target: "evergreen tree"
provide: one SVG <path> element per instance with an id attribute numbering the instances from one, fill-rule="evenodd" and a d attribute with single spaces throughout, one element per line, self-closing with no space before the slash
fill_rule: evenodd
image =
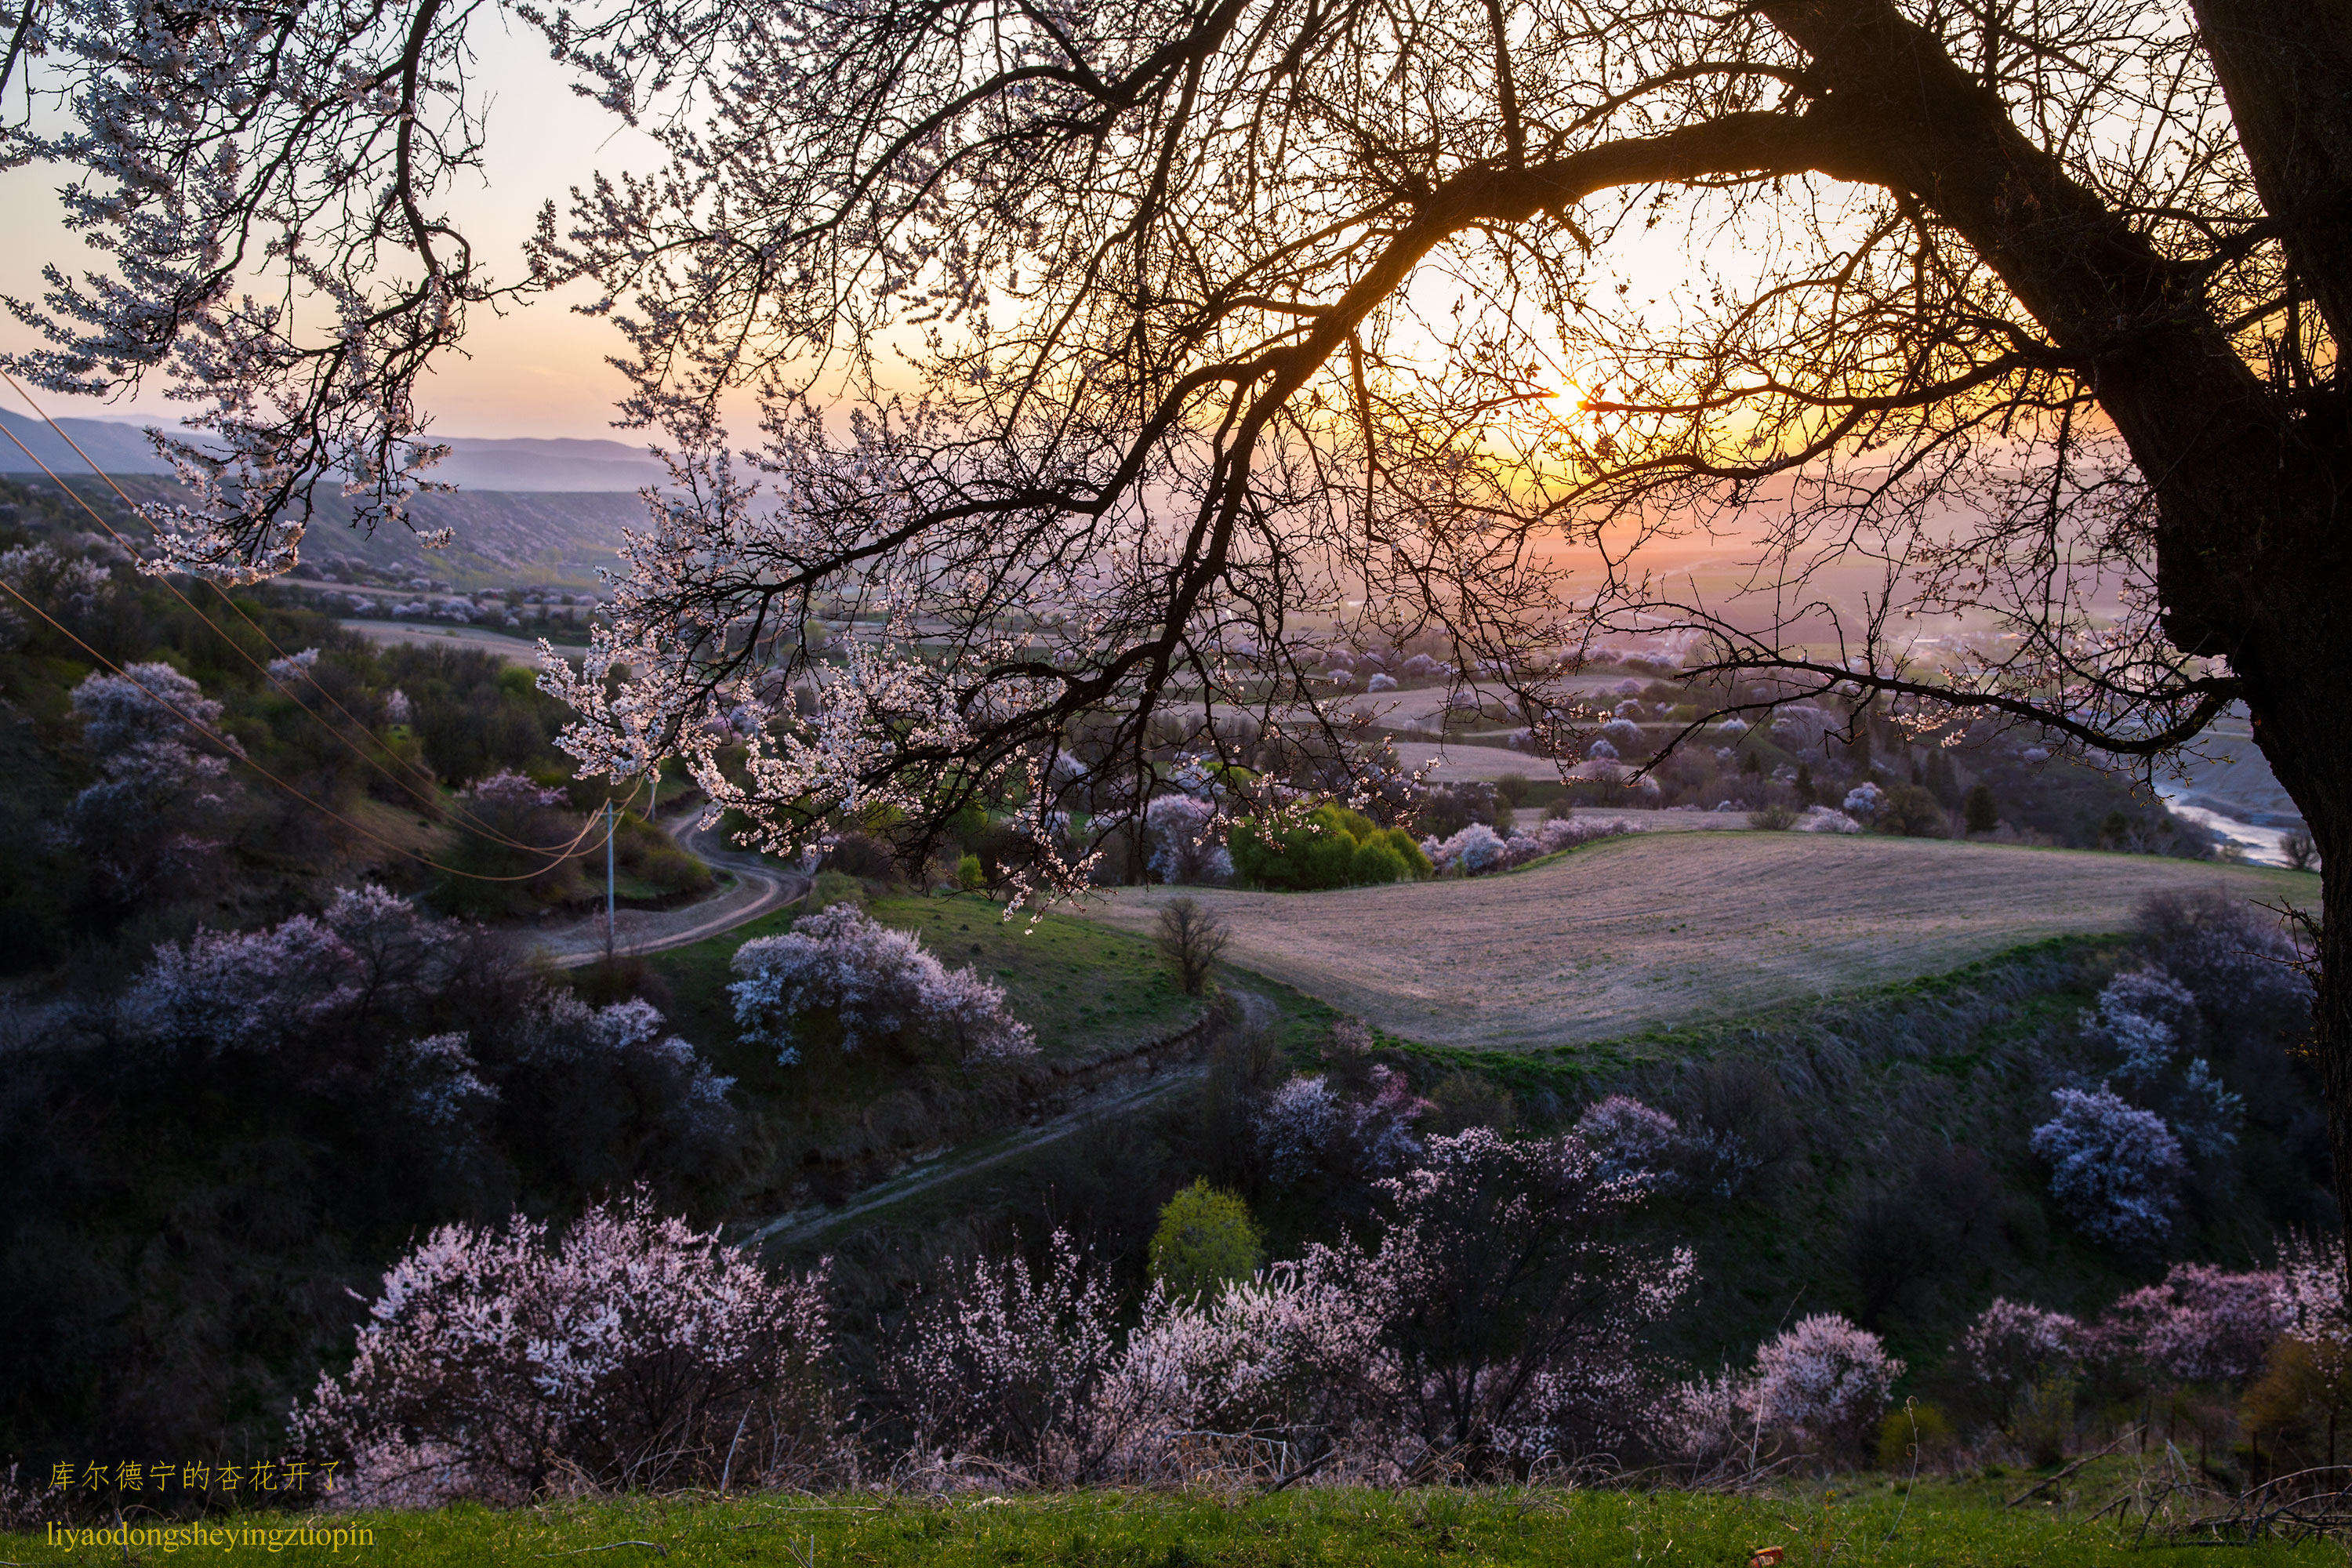
<path id="1" fill-rule="evenodd" d="M 1987 784 L 1979 782 L 1968 792 L 1964 806 L 1964 825 L 1966 832 L 1970 835 L 1992 832 L 1999 826 L 1999 816 L 1991 792 Z"/>

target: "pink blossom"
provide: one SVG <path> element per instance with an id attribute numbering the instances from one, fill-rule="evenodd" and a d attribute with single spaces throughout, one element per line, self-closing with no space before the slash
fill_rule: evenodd
<path id="1" fill-rule="evenodd" d="M 2294 1321 L 2293 1305 L 2276 1271 L 2233 1272 L 2200 1263 L 2172 1266 L 2162 1283 L 2133 1291 L 2117 1300 L 2102 1321 L 2098 1331 L 2114 1352 L 2127 1355 L 2163 1379 L 2177 1382 L 2242 1382 L 2260 1373 L 2271 1347 Z"/>
<path id="2" fill-rule="evenodd" d="M 1998 1297 L 1964 1331 L 1956 1347 L 1956 1362 L 1971 1380 L 2000 1390 L 2026 1386 L 2069 1369 L 2083 1360 L 2090 1345 L 2085 1327 L 2072 1316 Z"/>
<path id="3" fill-rule="evenodd" d="M 292 1411 L 291 1436 L 308 1454 L 355 1459 L 341 1506 L 430 1506 L 459 1496 L 517 1503 L 566 1476 L 594 1485 L 656 1487 L 690 1478 L 754 1475 L 823 1423 L 822 1376 L 832 1345 L 823 1268 L 808 1278 L 775 1279 L 716 1237 L 654 1212 L 641 1189 L 635 1196 L 589 1210 L 551 1247 L 544 1225 L 517 1215 L 503 1231 L 455 1224 L 436 1230 L 388 1271 L 345 1375 L 322 1375 L 310 1399 Z"/>
<path id="4" fill-rule="evenodd" d="M 876 922 L 846 902 L 802 917 L 788 933 L 744 942 L 731 963 L 740 979 L 729 987 L 744 1039 L 774 1048 L 782 1064 L 799 1060 L 801 1021 L 811 1013 L 827 1013 L 840 1024 L 843 1049 L 856 1051 L 868 1041 L 909 1029 L 923 1038 L 952 1046 L 963 1062 L 1025 1057 L 1037 1051 L 1033 1032 L 1010 1014 L 1003 990 L 969 969 L 950 970 L 922 949 L 916 936 Z"/>
<path id="5" fill-rule="evenodd" d="M 458 794 L 461 800 L 492 808 L 530 809 L 565 805 L 569 799 L 562 789 L 541 785 L 509 768 L 476 780 Z"/>
<path id="6" fill-rule="evenodd" d="M 1812 1314 L 1758 1349 L 1754 1377 L 1740 1395 L 1743 1406 L 1765 1432 L 1781 1431 L 1819 1443 L 1851 1443 L 1874 1425 L 1889 1403 L 1893 1383 L 1904 1371 L 1904 1363 L 1886 1354 L 1881 1339 L 1837 1313 Z"/>

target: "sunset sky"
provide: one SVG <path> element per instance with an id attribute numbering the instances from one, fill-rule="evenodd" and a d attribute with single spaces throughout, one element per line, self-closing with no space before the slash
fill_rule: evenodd
<path id="1" fill-rule="evenodd" d="M 540 202 L 603 168 L 648 167 L 656 160 L 650 140 L 570 93 L 541 44 L 493 20 L 478 30 L 483 80 L 492 84 L 487 180 L 456 191 L 449 206 L 501 279 L 521 274 L 520 248 Z M 583 288 L 499 318 L 478 312 L 467 337 L 472 360 L 447 360 L 424 388 L 439 434 L 477 437 L 605 437 L 635 442 L 634 433 L 607 428 L 620 378 L 603 360 L 621 345 L 611 326 L 573 315 L 564 307 L 590 294 Z M 10 237 L 0 250 L 0 291 L 21 300 L 38 296 L 43 265 L 88 268 L 95 255 L 64 227 L 56 193 L 61 176 L 52 166 L 0 173 L 0 197 L 11 215 Z M 43 399 L 55 415 L 176 416 L 157 385 L 132 406 L 50 396 Z M 32 347 L 37 335 L 8 316 L 0 320 L 0 347 Z"/>

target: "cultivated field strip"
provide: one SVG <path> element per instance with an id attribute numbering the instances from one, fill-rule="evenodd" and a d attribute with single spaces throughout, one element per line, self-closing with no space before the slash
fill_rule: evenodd
<path id="1" fill-rule="evenodd" d="M 1167 899 L 1190 895 L 1214 908 L 1234 931 L 1228 961 L 1281 981 L 1406 1038 L 1444 1045 L 1519 1050 L 1603 1039 L 1953 969 L 2011 946 L 2054 935 L 2126 930 L 2137 903 L 2149 891 L 2214 887 L 2238 897 L 2316 905 L 2316 877 L 2142 857 L 1875 837 L 1685 832 L 1607 840 L 1518 874 L 1307 894 L 1160 889 L 1124 890 L 1090 904 L 1085 913 L 1126 929 L 1148 932 Z"/>

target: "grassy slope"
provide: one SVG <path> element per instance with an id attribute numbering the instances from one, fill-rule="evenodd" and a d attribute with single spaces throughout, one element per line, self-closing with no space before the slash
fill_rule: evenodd
<path id="1" fill-rule="evenodd" d="M 1201 1012 L 1199 1001 L 1183 996 L 1148 942 L 1066 917 L 1004 921 L 1000 906 L 972 896 L 878 898 L 870 908 L 879 921 L 918 932 L 927 949 L 950 966 L 973 966 L 1005 987 L 1016 1015 L 1036 1031 L 1043 1059 L 1026 1068 L 973 1069 L 882 1047 L 846 1056 L 820 1045 L 798 1065 L 780 1068 L 766 1051 L 739 1044 L 728 993 L 733 955 L 744 942 L 789 930 L 793 914 L 782 911 L 702 942 L 650 956 L 646 966 L 667 993 L 663 1006 L 680 1033 L 740 1082 L 739 1097 L 759 1127 L 760 1165 L 744 1197 L 751 1212 L 777 1212 L 799 1204 L 803 1169 L 827 1200 L 870 1181 L 917 1151 L 984 1135 L 1019 1119 L 1035 1091 L 1034 1074 L 1113 1057 L 1180 1028 Z"/>
<path id="2" fill-rule="evenodd" d="M 1033 927 L 1024 917 L 1004 921 L 1001 906 L 975 895 L 908 896 L 877 899 L 867 908 L 876 920 L 918 933 L 927 950 L 952 967 L 975 966 L 1005 987 L 1018 1016 L 1036 1032 L 1043 1051 L 1053 1059 L 1085 1060 L 1118 1052 L 1181 1026 L 1199 1010 L 1179 992 L 1150 942 L 1065 916 L 1050 915 Z M 672 1018 L 698 1044 L 719 1045 L 736 1032 L 725 987 L 734 977 L 729 965 L 743 942 L 788 931 L 797 911 L 781 911 L 704 942 L 649 956 L 646 964 L 670 988 Z"/>
<path id="3" fill-rule="evenodd" d="M 1024 1497 L 645 1499 L 550 1505 L 499 1514 L 467 1507 L 434 1513 L 255 1519 L 241 1523 L 368 1529 L 373 1542 L 341 1550 L 290 1545 L 270 1559 L 289 1563 L 373 1562 L 432 1568 L 586 1557 L 597 1562 L 874 1567 L 1063 1564 L 1072 1568 L 1424 1568 L 1441 1563 L 1566 1565 L 1681 1564 L 1690 1568 L 1738 1568 L 1758 1547 L 1781 1547 L 1786 1568 L 1900 1568 L 1934 1563 L 1950 1568 L 2088 1567 L 2121 1560 L 2137 1529 L 2084 1518 L 2126 1483 L 2113 1465 L 2057 1507 L 2005 1508 L 2000 1484 L 1921 1481 L 1908 1492 L 1893 1481 L 1844 1478 L 1758 1496 L 1592 1490 L 1369 1491 L 1335 1489 L 1256 1497 L 1092 1491 Z M 126 1560 L 117 1547 L 51 1548 L 35 1534 L 0 1538 L 0 1548 L 14 1562 L 100 1564 Z M 2231 1553 L 2233 1565 L 2341 1563 L 2342 1545 L 2319 1541 L 2292 1547 L 2271 1542 Z M 2155 1562 L 2180 1560 L 2181 1550 L 2147 1549 Z M 138 1560 L 171 1560 L 151 1547 Z"/>
<path id="4" fill-rule="evenodd" d="M 2315 876 L 2151 858 L 1918 839 L 1747 833 L 1667 833 L 1604 841 L 1510 875 L 1302 895 L 1190 889 L 1228 921 L 1234 938 L 1227 958 L 1349 1010 L 1398 1037 L 1440 1045 L 1521 1050 L 1610 1038 L 1664 1025 L 1686 1025 L 1955 968 L 2027 941 L 2126 928 L 2136 902 L 2153 889 L 2218 886 L 2251 898 L 2316 902 Z M 1122 892 L 1091 908 L 1094 917 L 1126 930 L 1147 930 L 1167 890 Z"/>
<path id="5" fill-rule="evenodd" d="M 2119 940 L 2079 937 L 2032 943 L 1956 971 L 1687 1027 L 1540 1052 L 1466 1050 L 1383 1040 L 1431 1092 L 1464 1070 L 1503 1086 L 1534 1125 L 1554 1125 L 1582 1103 L 1622 1089 L 1690 1121 L 1696 1081 L 1727 1063 L 1756 1063 L 1787 1091 L 1764 1109 L 1762 1136 L 1781 1136 L 1783 1153 L 1749 1188 L 1729 1201 L 1702 1192 L 1658 1204 L 1640 1224 L 1646 1236 L 1695 1247 L 1702 1279 L 1696 1295 L 1654 1347 L 1688 1367 L 1742 1360 L 1793 1312 L 1866 1310 L 1854 1250 L 1854 1215 L 1869 1199 L 1911 1182 L 1923 1152 L 1958 1147 L 1983 1154 L 1999 1186 L 1968 1246 L 1936 1249 L 1871 1321 L 1916 1373 L 1898 1392 L 1945 1398 L 1937 1370 L 1957 1331 L 1996 1294 L 2091 1314 L 2163 1268 L 2087 1243 L 2050 1205 L 2027 1139 L 2048 1112 L 2048 1090 L 2101 1069 L 2074 1024 L 2127 949 Z M 1144 1210 L 1196 1174 L 1192 1102 L 1170 1100 L 1117 1116 L 1085 1141 L 1033 1151 L 992 1165 L 982 1180 L 938 1188 L 858 1218 L 866 1247 L 921 1249 L 974 1222 L 1087 1178 L 1085 1165 L 1108 1163 Z M 2320 1224 L 2324 1215 L 2279 1220 L 2297 1196 L 2235 1177 L 2194 1184 L 2171 1255 L 2242 1265 L 2264 1254 L 2277 1223 Z M 1335 1219 L 1319 1187 L 1248 1193 L 1277 1258 L 1328 1236 Z M 1245 973 L 1227 977 L 1274 1005 L 1279 1039 L 1294 1066 L 1308 1071 L 1337 1013 L 1287 988 Z M 2246 1151 L 2294 1177 L 2306 1202 L 2316 1195 L 2293 1152 L 2255 1117 L 2242 1133 Z M 2259 1110 L 2283 1088 L 2240 1081 L 2224 1071 Z"/>

